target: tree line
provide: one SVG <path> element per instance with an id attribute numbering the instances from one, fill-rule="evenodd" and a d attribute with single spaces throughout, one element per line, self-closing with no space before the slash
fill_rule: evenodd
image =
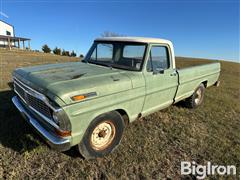
<path id="1" fill-rule="evenodd" d="M 70 53 L 70 51 L 67 51 L 63 49 L 56 47 L 52 50 L 47 44 L 44 44 L 42 47 L 42 51 L 45 53 L 49 53 L 53 52 L 53 54 L 65 56 L 76 57 L 77 55 L 74 51 L 73 49 Z M 101 37 L 115 37 L 124 36 L 124 35 L 117 33 L 109 31 L 104 31 L 101 35 Z M 80 54 L 80 58 L 83 58 L 84 57 L 83 54 Z"/>
<path id="2" fill-rule="evenodd" d="M 64 56 L 75 57 L 77 56 L 76 51 L 75 53 L 73 49 L 70 53 L 70 51 L 67 51 L 63 49 L 56 47 L 52 50 L 47 44 L 44 44 L 42 47 L 42 51 L 45 53 L 50 53 L 52 52 L 53 54 L 60 55 Z M 83 57 L 82 53 L 81 55 L 80 53 L 80 57 Z"/>

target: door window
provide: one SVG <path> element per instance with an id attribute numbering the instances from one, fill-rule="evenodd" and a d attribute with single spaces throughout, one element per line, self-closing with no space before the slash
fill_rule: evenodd
<path id="1" fill-rule="evenodd" d="M 170 65 L 169 61 L 169 57 L 168 48 L 165 46 L 153 46 L 151 49 L 148 60 L 147 67 L 147 71 L 154 71 L 160 69 L 164 69 L 162 70 L 168 69 Z"/>

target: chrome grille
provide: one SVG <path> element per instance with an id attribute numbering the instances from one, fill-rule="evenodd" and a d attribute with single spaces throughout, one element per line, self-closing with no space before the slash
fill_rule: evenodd
<path id="1" fill-rule="evenodd" d="M 31 90 L 24 86 L 20 85 L 20 83 L 15 80 L 14 83 L 14 89 L 15 91 L 26 104 L 38 112 L 50 119 L 52 119 L 52 111 L 50 107 L 43 101 L 41 99 L 37 98 L 30 94 Z"/>
<path id="2" fill-rule="evenodd" d="M 25 93 L 23 89 L 18 86 L 19 85 L 14 84 L 15 91 L 20 95 L 18 96 L 24 97 L 25 95 Z"/>
<path id="3" fill-rule="evenodd" d="M 51 109 L 42 101 L 28 94 L 27 93 L 26 97 L 28 104 L 41 113 L 47 117 L 51 119 L 52 118 L 51 113 Z"/>

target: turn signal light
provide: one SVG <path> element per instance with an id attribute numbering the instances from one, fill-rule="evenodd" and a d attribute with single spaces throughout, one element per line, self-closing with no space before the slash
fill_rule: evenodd
<path id="1" fill-rule="evenodd" d="M 76 95 L 78 96 L 74 96 L 70 98 L 74 101 L 78 101 L 82 100 L 86 98 L 84 95 Z"/>

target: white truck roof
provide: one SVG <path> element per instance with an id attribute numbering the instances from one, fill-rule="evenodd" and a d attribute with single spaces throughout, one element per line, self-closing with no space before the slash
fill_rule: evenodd
<path id="1" fill-rule="evenodd" d="M 172 42 L 168 40 L 164 39 L 156 38 L 140 37 L 105 37 L 101 38 L 94 39 L 96 40 L 94 41 L 116 41 L 131 42 L 149 43 L 164 43 L 172 45 Z"/>

